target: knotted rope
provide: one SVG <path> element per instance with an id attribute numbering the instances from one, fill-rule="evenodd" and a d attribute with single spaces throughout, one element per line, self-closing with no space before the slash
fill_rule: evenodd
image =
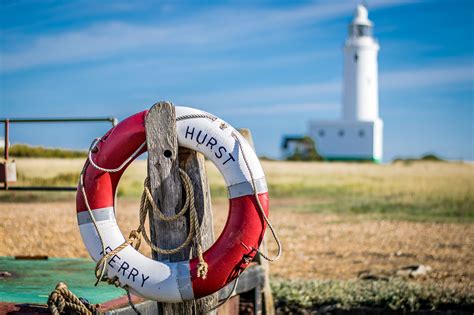
<path id="1" fill-rule="evenodd" d="M 78 313 L 82 315 L 93 315 L 100 314 L 96 307 L 84 300 L 80 299 L 76 296 L 68 289 L 66 284 L 62 282 L 59 282 L 56 287 L 54 291 L 50 294 L 47 303 L 49 312 L 53 315 L 68 314 L 73 312 Z"/>
<path id="2" fill-rule="evenodd" d="M 156 252 L 163 254 L 173 254 L 178 252 L 187 247 L 194 238 L 195 240 L 197 256 L 199 261 L 197 268 L 197 275 L 199 278 L 206 279 L 208 270 L 208 264 L 204 261 L 203 252 L 201 241 L 201 234 L 197 211 L 195 207 L 194 190 L 191 179 L 187 173 L 182 169 L 180 167 L 179 171 L 181 179 L 184 185 L 185 193 L 185 203 L 182 208 L 177 214 L 170 216 L 163 214 L 154 200 L 150 190 L 150 186 L 149 177 L 146 178 L 144 184 L 144 192 L 142 193 L 140 209 L 140 221 L 138 230 L 142 235 L 147 244 Z M 163 249 L 152 243 L 147 234 L 144 225 L 147 215 L 151 208 L 157 213 L 160 219 L 168 222 L 175 221 L 184 216 L 188 208 L 190 211 L 190 227 L 188 235 L 185 241 L 177 247 L 172 249 Z"/>

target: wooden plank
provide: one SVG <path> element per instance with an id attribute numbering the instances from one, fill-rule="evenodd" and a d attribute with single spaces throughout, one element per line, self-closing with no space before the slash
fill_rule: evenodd
<path id="1" fill-rule="evenodd" d="M 135 308 L 139 311 L 141 315 L 153 315 L 157 314 L 158 310 L 158 306 L 156 302 L 148 300 L 140 303 L 136 303 L 134 304 Z M 104 311 L 103 310 L 104 315 L 136 315 L 136 313 L 134 309 L 127 303 L 125 306 L 108 310 Z"/>
<path id="2" fill-rule="evenodd" d="M 180 210 L 182 203 L 182 188 L 179 175 L 178 152 L 178 146 L 176 134 L 175 117 L 175 110 L 171 103 L 165 102 L 161 102 L 152 106 L 147 115 L 145 123 L 148 154 L 148 175 L 150 179 L 151 192 L 156 203 L 163 213 L 168 216 L 173 215 Z M 151 240 L 158 246 L 162 248 L 173 248 L 178 246 L 183 243 L 186 238 L 188 231 L 188 225 L 184 217 L 175 221 L 167 222 L 160 220 L 157 214 L 152 209 L 149 214 Z M 171 255 L 164 255 L 154 252 L 152 253 L 154 260 L 166 260 L 177 261 L 187 259 L 186 251 Z"/>
<path id="3" fill-rule="evenodd" d="M 178 150 L 178 146 L 176 133 L 175 108 L 171 103 L 161 102 L 154 105 L 147 114 L 146 121 L 146 126 L 148 153 L 148 172 L 152 194 L 161 210 L 166 215 L 173 215 L 181 209 L 183 192 L 179 174 L 179 166 L 186 170 L 193 182 L 195 193 L 195 204 L 201 224 L 202 243 L 204 248 L 208 248 L 214 242 L 214 235 L 212 227 L 212 215 L 210 203 L 210 191 L 205 172 L 203 157 L 198 155 L 192 151 L 183 149 Z M 189 233 L 189 211 L 187 218 L 182 218 L 173 222 L 162 222 L 151 210 L 150 217 L 150 231 L 152 242 L 163 248 L 174 248 L 183 243 Z M 180 303 L 158 303 L 159 314 L 192 314 L 196 313 L 201 314 L 213 306 L 217 299 L 216 295 L 199 300 Z M 157 253 L 153 253 L 153 259 L 176 261 L 186 260 L 190 258 L 191 248 L 189 246 L 178 253 L 171 255 L 164 255 Z"/>
<path id="4" fill-rule="evenodd" d="M 270 281 L 270 269 L 269 262 L 265 259 L 259 255 L 256 255 L 254 259 L 256 261 L 263 267 L 265 271 L 264 282 L 264 286 L 262 290 L 261 289 L 263 300 L 262 313 L 264 314 L 275 315 L 275 307 L 271 290 Z M 251 146 L 255 149 L 255 148 L 251 132 L 248 128 L 240 128 L 238 130 L 244 138 L 248 141 Z M 266 255 L 268 255 L 267 240 L 270 232 L 266 232 L 263 240 L 260 246 L 259 250 Z"/>
<path id="5" fill-rule="evenodd" d="M 178 155 L 180 167 L 190 176 L 194 189 L 195 205 L 200 224 L 201 236 L 201 244 L 204 251 L 211 247 L 214 242 L 215 238 L 213 223 L 213 219 L 210 189 L 205 164 L 205 160 L 203 155 L 187 148 L 179 147 Z M 195 302 L 198 313 L 204 313 L 204 311 L 212 308 L 218 301 L 218 293 L 196 300 Z M 193 256 L 197 256 L 196 248 L 193 247 Z M 215 310 L 210 312 L 206 312 L 206 314 L 216 314 Z"/>

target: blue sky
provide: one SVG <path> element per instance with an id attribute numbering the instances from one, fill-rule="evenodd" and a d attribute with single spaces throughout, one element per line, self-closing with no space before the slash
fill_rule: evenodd
<path id="1" fill-rule="evenodd" d="M 221 117 L 236 127 L 247 127 L 252 130 L 259 155 L 278 157 L 281 139 L 283 134 L 305 134 L 310 119 L 332 119 L 340 116 L 343 67 L 342 45 L 357 1 L 295 2 L 240 2 L 68 1 L 12 1 L 2 0 L 0 6 L 0 117 L 116 116 L 120 119 L 147 108 L 158 100 L 169 100 L 178 105 L 185 105 L 203 109 Z M 474 1 L 395 1 L 366 0 L 370 19 L 375 23 L 375 34 L 381 46 L 379 57 L 380 113 L 385 124 L 384 137 L 384 161 L 399 156 L 417 156 L 432 152 L 446 158 L 473 160 L 474 90 L 473 39 Z M 56 125 L 12 126 L 11 141 L 74 148 L 87 148 L 92 138 L 102 135 L 109 128 L 107 124 Z"/>

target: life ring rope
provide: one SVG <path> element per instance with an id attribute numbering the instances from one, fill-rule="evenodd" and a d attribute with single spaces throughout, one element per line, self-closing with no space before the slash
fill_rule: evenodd
<path id="1" fill-rule="evenodd" d="M 135 158 L 137 157 L 146 144 L 146 141 L 141 144 L 135 152 L 131 155 L 118 167 L 113 169 L 109 169 L 101 167 L 94 162 L 92 156 L 92 152 L 95 147 L 96 147 L 97 143 L 101 141 L 101 138 L 96 138 L 93 142 L 90 147 L 88 154 L 88 159 L 92 166 L 95 168 L 104 172 L 113 173 L 121 171 L 123 168 Z"/>
<path id="2" fill-rule="evenodd" d="M 278 260 L 281 256 L 282 252 L 282 245 L 280 240 L 273 226 L 264 211 L 260 201 L 258 197 L 257 186 L 254 176 L 244 152 L 241 142 L 236 133 L 232 132 L 232 136 L 236 141 L 239 147 L 246 166 L 249 172 L 251 178 L 253 191 L 255 197 L 257 202 L 258 208 L 271 232 L 273 237 L 277 244 L 278 248 L 276 257 L 270 257 L 261 251 L 257 248 L 253 248 L 258 254 L 266 260 L 270 262 L 274 262 Z"/>
<path id="3" fill-rule="evenodd" d="M 161 268 L 160 273 L 152 275 L 159 281 L 165 281 L 167 273 L 172 271 L 170 282 L 174 277 L 175 281 L 165 285 L 170 291 L 157 290 L 166 296 L 157 299 L 161 301 L 173 301 L 186 300 L 201 297 L 214 292 L 211 288 L 220 289 L 226 282 L 224 276 L 228 277 L 227 283 L 234 279 L 233 289 L 237 287 L 237 280 L 256 253 L 268 261 L 277 261 L 282 255 L 282 245 L 273 226 L 267 216 L 268 208 L 268 192 L 263 172 L 256 156 L 252 149 L 237 131 L 224 121 L 210 114 L 189 108 L 177 107 L 182 115 L 177 115 L 176 121 L 201 118 L 208 120 L 180 124 L 178 138 L 180 145 L 202 152 L 202 148 L 210 147 L 205 155 L 211 158 L 226 179 L 231 209 L 230 216 L 233 226 L 240 226 L 242 221 L 236 221 L 238 215 L 250 220 L 243 230 L 248 229 L 244 237 L 232 245 L 235 252 L 232 262 L 222 259 L 223 251 L 216 251 L 215 248 L 229 249 L 221 244 L 223 240 L 232 241 L 228 233 L 220 236 L 209 250 L 203 253 L 199 235 L 200 228 L 194 203 L 194 192 L 189 176 L 180 169 L 180 175 L 186 194 L 185 206 L 175 215 L 167 216 L 162 213 L 154 201 L 148 186 L 149 179 L 145 179 L 140 208 L 140 222 L 138 228 L 130 232 L 130 236 L 126 239 L 120 236 L 114 213 L 116 198 L 97 199 L 96 180 L 100 178 L 107 180 L 100 189 L 108 189 L 109 181 L 116 187 L 120 175 L 112 177 L 95 177 L 101 174 L 96 171 L 86 175 L 88 165 L 101 172 L 110 173 L 120 172 L 126 167 L 140 154 L 146 150 L 146 140 L 143 142 L 143 112 L 127 119 L 122 125 L 133 129 L 112 129 L 102 138 L 95 139 L 89 149 L 88 158 L 81 173 L 79 187 L 82 197 L 78 195 L 78 218 L 82 236 L 88 247 L 89 252 L 97 262 L 96 274 L 97 280 L 96 285 L 102 280 L 135 293 L 154 299 L 156 295 L 148 292 L 156 292 L 156 288 L 148 285 L 146 293 L 135 286 L 135 277 L 139 270 L 130 267 L 126 278 L 124 270 L 119 276 L 120 270 L 129 268 L 125 259 L 132 257 L 133 249 L 138 250 L 142 237 L 155 252 L 174 253 L 187 246 L 194 238 L 198 257 L 186 262 L 171 263 L 159 262 L 152 265 Z M 156 209 L 161 220 L 170 221 L 178 218 L 189 209 L 191 222 L 189 233 L 184 243 L 174 249 L 161 249 L 153 244 L 146 233 L 144 225 L 149 207 Z M 104 154 L 112 157 L 108 143 L 105 139 L 113 139 L 112 144 L 117 145 L 119 137 L 129 134 L 133 136 L 134 149 L 119 158 L 112 158 L 110 163 L 117 161 L 120 165 L 115 168 L 104 168 L 94 161 L 92 154 L 105 149 Z M 257 212 L 261 216 L 264 233 L 265 226 L 269 227 L 279 250 L 274 258 L 259 250 L 259 244 L 264 234 L 257 240 L 258 234 L 251 232 L 260 230 Z M 145 270 L 153 261 L 136 252 L 144 258 L 136 268 Z M 205 279 L 209 267 L 204 259 L 205 255 L 214 268 L 207 281 L 197 279 Z M 207 134 L 199 139 L 202 131 L 210 132 L 206 145 L 202 144 Z M 141 288 L 149 276 L 140 272 Z M 231 160 L 240 165 L 240 174 L 236 165 L 224 165 Z M 231 270 L 234 263 L 235 273 L 224 273 L 220 270 Z M 221 133 L 232 139 L 231 141 L 219 136 Z M 114 266 L 112 271 L 106 271 L 109 264 Z M 256 212 L 240 212 L 247 208 Z M 88 211 L 86 217 L 82 216 L 81 211 Z M 118 270 L 117 259 L 122 261 Z M 227 154 L 225 159 L 220 159 L 223 153 Z M 114 230 L 115 235 L 104 232 Z M 254 230 L 248 230 L 253 223 Z M 217 142 L 220 144 L 212 151 Z M 95 237 L 90 233 L 95 230 Z M 194 146 L 193 142 L 201 145 Z M 242 246 L 239 251 L 238 244 Z M 210 285 L 200 286 L 205 283 Z"/>
<path id="4" fill-rule="evenodd" d="M 176 117 L 176 121 L 179 121 L 189 119 L 202 118 L 206 118 L 212 121 L 218 120 L 216 119 L 218 118 L 214 116 L 207 113 L 205 114 L 192 114 L 184 115 Z"/>

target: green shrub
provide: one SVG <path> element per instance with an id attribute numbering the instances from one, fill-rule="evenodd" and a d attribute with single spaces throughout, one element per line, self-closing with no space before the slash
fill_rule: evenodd
<path id="1" fill-rule="evenodd" d="M 70 150 L 66 149 L 52 148 L 47 148 L 40 146 L 32 146 L 24 144 L 15 144 L 10 147 L 9 152 L 10 157 L 24 157 L 31 158 L 35 157 L 48 158 L 79 158 L 87 156 L 87 151 Z M 5 149 L 1 148 L 0 150 L 0 154 L 3 155 Z"/>
<path id="2" fill-rule="evenodd" d="M 425 161 L 430 162 L 443 162 L 447 161 L 433 154 L 427 154 L 425 155 L 424 155 L 419 158 L 396 158 L 391 162 L 396 163 L 402 163 L 409 164 L 415 162 L 421 162 Z"/>
<path id="3" fill-rule="evenodd" d="M 366 307 L 380 308 L 401 311 L 430 310 L 438 309 L 446 306 L 462 308 L 473 307 L 474 303 L 474 293 L 465 289 L 444 287 L 438 284 L 423 284 L 404 281 L 400 279 L 392 279 L 388 281 L 368 281 L 356 280 L 352 281 L 324 280 L 291 281 L 274 278 L 271 284 L 277 308 L 281 313 L 299 313 L 303 310 L 311 312 L 326 306 L 331 306 L 342 309 Z"/>
<path id="4" fill-rule="evenodd" d="M 291 161 L 322 161 L 323 159 L 319 154 L 316 149 L 315 143 L 313 139 L 309 136 L 305 136 L 300 138 L 289 138 L 285 139 L 285 142 L 283 146 L 285 150 L 287 148 L 288 142 L 293 141 L 299 143 L 302 147 L 296 147 L 294 151 L 287 154 L 286 160 Z"/>
<path id="5" fill-rule="evenodd" d="M 23 172 L 17 172 L 18 181 L 20 182 L 29 184 L 35 186 L 73 186 L 77 185 L 79 178 L 80 174 L 75 172 L 61 173 L 53 177 L 30 177 L 26 176 Z"/>

